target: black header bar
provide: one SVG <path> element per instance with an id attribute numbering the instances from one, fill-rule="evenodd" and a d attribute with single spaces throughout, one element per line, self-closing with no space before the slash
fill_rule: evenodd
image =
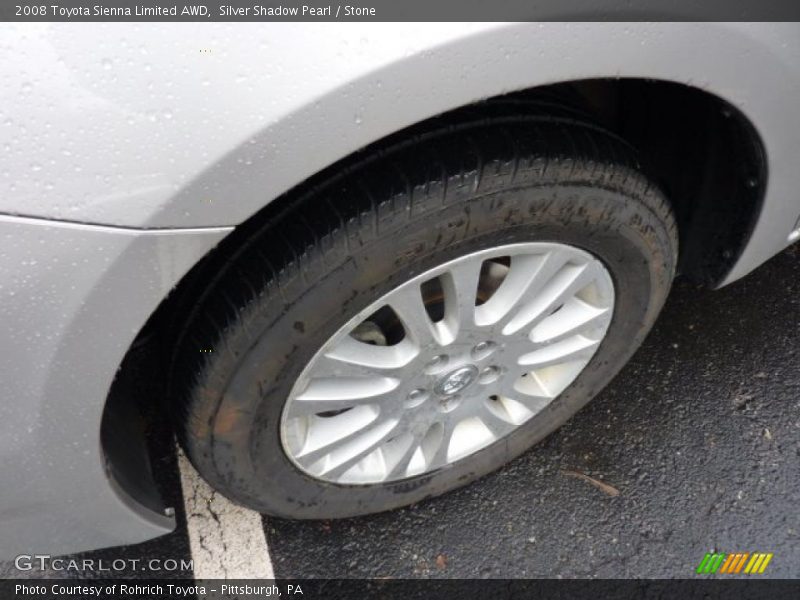
<path id="1" fill-rule="evenodd" d="M 97 22 L 112 21 L 166 22 L 173 21 L 215 22 L 266 22 L 270 21 L 323 22 L 349 21 L 382 22 L 410 21 L 414 22 L 535 21 L 800 21 L 800 0 L 347 0 L 346 4 L 325 0 L 202 0 L 196 4 L 163 0 L 3 0 L 0 4 L 0 21 L 22 22 L 79 21 Z"/>

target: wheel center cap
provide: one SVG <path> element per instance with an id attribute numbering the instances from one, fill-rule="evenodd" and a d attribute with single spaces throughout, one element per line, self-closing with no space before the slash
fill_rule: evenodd
<path id="1" fill-rule="evenodd" d="M 438 381 L 434 388 L 435 392 L 441 396 L 451 396 L 461 391 L 473 383 L 477 378 L 479 373 L 478 368 L 474 365 L 469 365 L 457 369 L 447 374 Z"/>

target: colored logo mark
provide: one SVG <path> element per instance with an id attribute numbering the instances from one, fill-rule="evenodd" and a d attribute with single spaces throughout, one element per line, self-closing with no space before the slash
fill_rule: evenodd
<path id="1" fill-rule="evenodd" d="M 696 570 L 696 574 L 762 574 L 773 557 L 773 553 L 706 553 Z"/>

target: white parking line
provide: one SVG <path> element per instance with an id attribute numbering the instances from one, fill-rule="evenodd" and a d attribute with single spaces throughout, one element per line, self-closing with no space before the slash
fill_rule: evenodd
<path id="1" fill-rule="evenodd" d="M 193 562 L 195 579 L 234 578 L 259 578 L 274 579 L 274 573 L 268 550 L 261 516 L 256 512 L 234 504 L 212 489 L 199 475 L 179 447 L 178 458 L 190 546 Z"/>

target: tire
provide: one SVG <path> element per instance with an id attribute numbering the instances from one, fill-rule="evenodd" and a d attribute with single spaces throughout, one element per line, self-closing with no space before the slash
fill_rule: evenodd
<path id="1" fill-rule="evenodd" d="M 547 436 L 595 396 L 628 360 L 649 331 L 664 302 L 673 279 L 677 255 L 676 223 L 667 200 L 642 172 L 633 150 L 615 136 L 591 125 L 569 120 L 504 117 L 447 127 L 370 156 L 297 197 L 280 199 L 282 209 L 249 237 L 219 271 L 201 297 L 178 342 L 172 386 L 175 427 L 186 454 L 202 476 L 228 498 L 265 514 L 298 519 L 340 518 L 388 510 L 430 498 L 466 484 L 502 466 Z M 486 249 L 531 242 L 563 244 L 587 254 L 602 263 L 613 281 L 614 303 L 604 339 L 576 379 L 543 409 L 496 442 L 429 472 L 390 481 L 357 484 L 328 481 L 302 469 L 289 454 L 282 423 L 284 407 L 305 367 L 341 327 L 375 301 L 408 280 L 442 264 Z"/>

